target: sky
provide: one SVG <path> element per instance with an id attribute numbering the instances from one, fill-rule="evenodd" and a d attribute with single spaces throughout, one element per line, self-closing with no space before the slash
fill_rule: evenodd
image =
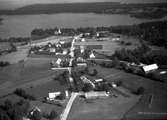
<path id="1" fill-rule="evenodd" d="M 122 2 L 127 3 L 125 2 L 134 3 L 140 3 L 147 2 L 145 3 L 150 2 L 167 2 L 166 0 L 0 0 L 0 9 L 13 9 L 27 5 L 33 4 L 37 4 L 42 3 L 42 4 L 49 3 L 64 3 L 79 2 L 105 2 L 103 1 L 112 2 Z"/>

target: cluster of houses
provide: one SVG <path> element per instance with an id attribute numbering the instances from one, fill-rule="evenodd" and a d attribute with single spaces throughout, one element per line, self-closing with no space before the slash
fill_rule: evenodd
<path id="1" fill-rule="evenodd" d="M 47 43 L 46 45 L 34 46 L 32 46 L 30 51 L 32 55 L 33 54 L 46 54 L 61 55 L 67 55 L 68 53 L 68 49 L 63 49 L 62 46 L 63 43 L 60 42 L 56 43 L 49 43 L 51 42 Z"/>
<path id="2" fill-rule="evenodd" d="M 69 62 L 71 61 L 67 58 L 65 59 L 57 58 L 56 60 L 52 60 L 50 64 L 51 64 L 51 68 L 56 68 L 65 67 L 69 67 Z"/>
<path id="3" fill-rule="evenodd" d="M 79 78 L 82 80 L 83 84 L 90 84 L 93 89 L 87 92 L 83 93 L 83 96 L 87 99 L 92 99 L 101 98 L 105 98 L 109 96 L 110 96 L 110 92 L 108 91 L 110 91 L 109 87 L 104 89 L 100 89 L 98 88 L 102 88 L 106 87 L 103 85 L 108 85 L 108 82 L 101 78 L 93 80 L 91 80 L 87 77 L 84 75 Z M 116 88 L 117 86 L 117 84 L 113 82 L 112 85 L 113 88 Z"/>

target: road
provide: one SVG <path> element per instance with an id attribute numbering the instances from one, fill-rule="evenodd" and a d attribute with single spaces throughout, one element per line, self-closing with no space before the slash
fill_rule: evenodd
<path id="1" fill-rule="evenodd" d="M 72 92 L 70 99 L 67 104 L 66 107 L 60 117 L 61 120 L 66 120 L 67 118 L 73 103 L 75 99 L 79 93 L 76 93 Z M 74 37 L 73 41 L 72 39 L 72 44 L 70 50 L 70 54 L 71 58 L 69 64 L 70 67 L 68 67 L 69 75 L 69 80 L 71 76 L 72 62 L 74 58 L 74 48 L 75 50 L 74 46 L 75 40 L 77 38 Z M 69 81 L 71 82 L 73 81 Z M 74 83 L 70 83 L 72 84 Z"/>
<path id="2" fill-rule="evenodd" d="M 76 93 L 72 92 L 70 99 L 67 104 L 66 107 L 60 117 L 61 120 L 66 120 L 67 118 L 73 103 L 75 99 L 79 93 Z"/>

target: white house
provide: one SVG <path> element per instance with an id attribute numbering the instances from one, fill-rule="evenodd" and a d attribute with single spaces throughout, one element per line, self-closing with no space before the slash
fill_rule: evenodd
<path id="1" fill-rule="evenodd" d="M 49 52 L 51 53 L 55 53 L 56 51 L 56 49 L 54 48 L 49 48 Z"/>
<path id="2" fill-rule="evenodd" d="M 83 38 L 82 37 L 81 42 L 85 42 L 85 38 Z"/>
<path id="3" fill-rule="evenodd" d="M 53 92 L 48 94 L 48 98 L 46 99 L 50 100 L 54 100 L 57 96 L 60 96 L 61 92 Z"/>
<path id="4" fill-rule="evenodd" d="M 167 73 L 167 71 L 161 71 L 160 74 L 162 75 Z"/>
<path id="5" fill-rule="evenodd" d="M 62 60 L 59 58 L 58 58 L 56 62 L 57 65 L 60 66 Z"/>
<path id="6" fill-rule="evenodd" d="M 80 46 L 80 52 L 83 53 L 84 53 L 85 49 L 84 46 Z"/>
<path id="7" fill-rule="evenodd" d="M 80 66 L 85 67 L 88 65 L 85 63 L 77 63 L 77 66 L 82 67 Z"/>
<path id="8" fill-rule="evenodd" d="M 56 47 L 61 47 L 61 45 L 62 44 L 58 43 L 57 42 Z"/>
<path id="9" fill-rule="evenodd" d="M 58 31 L 55 31 L 54 34 L 57 35 L 61 34 L 62 33 L 60 28 L 59 30 L 58 28 Z"/>
<path id="10" fill-rule="evenodd" d="M 77 62 L 85 62 L 85 61 L 82 57 L 78 57 L 77 60 Z"/>
<path id="11" fill-rule="evenodd" d="M 150 64 L 152 65 L 147 65 L 142 67 L 145 73 L 149 73 L 151 71 L 157 70 L 158 69 L 158 65 L 156 64 Z"/>
<path id="12" fill-rule="evenodd" d="M 95 81 L 96 83 L 101 82 L 103 82 L 103 79 L 96 79 Z"/>
<path id="13" fill-rule="evenodd" d="M 85 76 L 81 76 L 80 79 L 85 83 L 90 83 L 91 84 L 93 88 L 95 88 L 95 84 Z"/>
<path id="14" fill-rule="evenodd" d="M 61 54 L 65 55 L 69 52 L 67 50 L 63 50 L 63 53 Z"/>
<path id="15" fill-rule="evenodd" d="M 85 98 L 88 99 L 102 98 L 108 97 L 109 96 L 105 91 L 95 92 L 96 91 L 92 91 L 90 92 L 86 92 L 85 94 Z"/>
<path id="16" fill-rule="evenodd" d="M 33 115 L 35 111 L 41 112 L 41 110 L 37 107 L 36 107 L 30 111 L 30 115 Z"/>
<path id="17" fill-rule="evenodd" d="M 95 56 L 93 53 L 94 52 L 92 52 L 89 57 L 92 59 L 96 57 Z"/>

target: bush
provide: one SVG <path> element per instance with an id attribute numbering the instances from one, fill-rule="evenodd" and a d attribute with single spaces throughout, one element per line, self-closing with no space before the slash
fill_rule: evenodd
<path id="1" fill-rule="evenodd" d="M 145 89 L 143 87 L 139 87 L 138 89 L 133 92 L 133 93 L 137 95 L 141 95 L 144 94 Z"/>
<path id="2" fill-rule="evenodd" d="M 0 67 L 5 67 L 9 65 L 10 65 L 10 63 L 6 61 L 0 61 Z"/>
<path id="3" fill-rule="evenodd" d="M 88 70 L 88 75 L 93 76 L 97 75 L 98 73 L 96 69 L 92 69 L 94 70 Z"/>
<path id="4" fill-rule="evenodd" d="M 58 115 L 59 114 L 55 111 L 53 109 L 50 113 L 49 118 L 51 120 L 55 119 Z"/>
<path id="5" fill-rule="evenodd" d="M 36 98 L 35 97 L 31 95 L 26 93 L 25 90 L 21 89 L 22 88 L 18 88 L 14 91 L 14 95 L 15 94 L 22 97 L 26 99 L 32 100 L 36 100 Z"/>

